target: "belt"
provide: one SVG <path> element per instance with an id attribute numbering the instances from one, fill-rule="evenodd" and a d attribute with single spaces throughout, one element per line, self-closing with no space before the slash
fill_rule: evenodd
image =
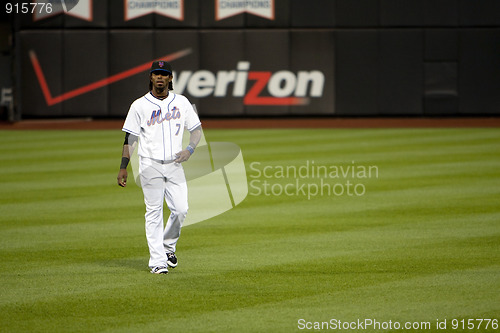
<path id="1" fill-rule="evenodd" d="M 173 160 L 162 160 L 146 157 L 142 157 L 145 158 L 146 158 L 160 164 L 167 164 L 174 163 L 175 160 L 171 159 Z"/>

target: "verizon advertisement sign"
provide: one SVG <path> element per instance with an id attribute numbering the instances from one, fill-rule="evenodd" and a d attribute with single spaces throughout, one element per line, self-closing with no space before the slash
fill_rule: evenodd
<path id="1" fill-rule="evenodd" d="M 114 31 L 85 33 L 68 31 L 59 38 L 54 38 L 54 33 L 42 34 L 30 31 L 20 34 L 22 74 L 20 78 L 20 92 L 31 92 L 20 97 L 23 113 L 28 116 L 124 116 L 133 100 L 145 93 L 148 85 L 150 63 L 158 59 L 170 62 L 174 71 L 173 89 L 175 93 L 186 95 L 197 107 L 201 116 L 311 115 L 335 114 L 333 32 L 267 31 L 235 31 L 185 32 L 181 34 L 177 31 L 120 32 L 114 37 Z M 109 57 L 72 51 L 69 47 L 83 44 L 92 49 L 107 49 Z M 142 42 L 141 50 L 159 50 L 146 57 L 144 52 L 130 49 L 130 41 Z M 162 43 L 169 40 L 168 46 Z"/>
<path id="2" fill-rule="evenodd" d="M 258 31 L 215 31 L 202 35 L 200 41 L 200 58 L 189 56 L 172 64 L 174 72 L 174 92 L 183 94 L 192 99 L 199 107 L 200 114 L 217 115 L 240 115 L 333 114 L 335 106 L 334 95 L 334 40 L 332 31 L 282 31 L 260 30 Z"/>
<path id="3" fill-rule="evenodd" d="M 288 70 L 282 70 L 274 72 L 266 71 L 250 71 L 251 63 L 247 61 L 239 61 L 235 70 L 213 72 L 206 70 L 174 72 L 175 91 L 182 94 L 185 92 L 194 97 L 202 98 L 209 96 L 243 98 L 244 105 L 308 105 L 311 97 L 316 98 L 322 98 L 324 89 L 325 75 L 319 70 L 292 72 Z"/>

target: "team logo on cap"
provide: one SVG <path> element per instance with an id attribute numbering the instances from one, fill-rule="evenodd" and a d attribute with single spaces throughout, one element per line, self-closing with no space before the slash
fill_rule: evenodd
<path id="1" fill-rule="evenodd" d="M 159 67 L 162 67 L 160 68 L 164 67 L 164 63 L 165 62 L 161 61 L 158 63 Z"/>

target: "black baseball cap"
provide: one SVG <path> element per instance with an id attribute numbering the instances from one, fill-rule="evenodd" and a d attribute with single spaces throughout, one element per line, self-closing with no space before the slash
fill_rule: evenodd
<path id="1" fill-rule="evenodd" d="M 168 74 L 172 74 L 172 68 L 170 64 L 168 62 L 160 60 L 161 61 L 154 61 L 151 66 L 150 73 L 158 71 L 164 71 L 170 73 Z"/>

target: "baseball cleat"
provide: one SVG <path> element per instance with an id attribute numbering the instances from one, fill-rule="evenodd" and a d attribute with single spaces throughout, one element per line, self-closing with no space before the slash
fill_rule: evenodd
<path id="1" fill-rule="evenodd" d="M 175 253 L 167 253 L 167 259 L 168 257 L 167 264 L 170 268 L 174 268 L 176 267 L 178 262 Z"/>
<path id="2" fill-rule="evenodd" d="M 168 274 L 168 268 L 165 266 L 156 266 L 158 267 L 154 267 L 151 271 L 151 273 L 156 274 Z"/>

